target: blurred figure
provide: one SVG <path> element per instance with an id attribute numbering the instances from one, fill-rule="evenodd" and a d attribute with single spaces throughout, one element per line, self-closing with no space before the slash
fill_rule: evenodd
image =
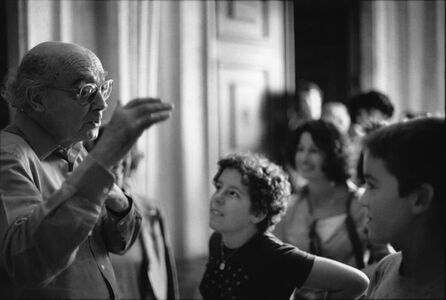
<path id="1" fill-rule="evenodd" d="M 264 151 L 269 159 L 283 167 L 289 174 L 293 190 L 296 191 L 307 182 L 288 164 L 286 152 L 287 142 L 295 129 L 301 124 L 309 120 L 320 118 L 323 93 L 316 83 L 305 80 L 299 80 L 297 84 L 297 90 L 295 94 L 282 93 L 274 94 L 268 94 L 266 97 L 266 103 L 264 112 L 266 125 L 266 132 L 263 139 Z"/>
<path id="2" fill-rule="evenodd" d="M 325 102 L 322 107 L 322 112 L 321 119 L 332 123 L 338 128 L 341 133 L 347 135 L 351 124 L 350 116 L 346 106 L 340 102 Z"/>
<path id="3" fill-rule="evenodd" d="M 361 269 L 381 258 L 389 252 L 386 246 L 374 246 L 369 244 L 366 231 L 366 210 L 358 203 L 359 194 L 357 188 L 348 181 L 349 177 L 347 144 L 347 140 L 332 123 L 321 120 L 312 120 L 301 125 L 295 132 L 289 146 L 289 163 L 307 180 L 307 184 L 297 193 L 293 194 L 290 199 L 290 206 L 287 213 L 277 227 L 275 232 L 283 241 L 296 246 L 301 250 L 339 261 L 357 268 Z M 297 296 L 306 299 L 320 296 L 309 290 L 300 290 Z"/>
<path id="4" fill-rule="evenodd" d="M 323 96 L 322 90 L 320 88 L 316 83 L 310 81 L 304 80 L 298 80 L 296 90 L 296 101 L 292 102 L 288 107 L 287 113 L 288 125 L 288 130 L 292 131 L 294 130 L 309 117 L 311 119 L 318 119 L 321 117 Z"/>
<path id="5" fill-rule="evenodd" d="M 351 119 L 352 126 L 351 124 L 350 136 L 364 135 L 364 131 L 363 129 L 369 122 L 376 122 L 389 121 L 393 115 L 394 111 L 394 107 L 388 96 L 380 92 L 372 90 L 370 91 L 358 94 L 349 99 L 347 104 Z"/>
<path id="6" fill-rule="evenodd" d="M 379 262 L 371 280 L 367 295 L 368 299 L 426 299 L 430 298 L 445 299 L 445 246 L 445 192 L 444 175 L 446 150 L 444 136 L 446 127 L 444 118 L 419 118 L 398 123 L 376 130 L 366 137 L 364 141 L 364 175 L 366 182 L 366 189 L 360 201 L 368 208 L 368 230 L 370 239 L 377 243 L 390 243 L 399 251 L 384 258 Z"/>
<path id="7" fill-rule="evenodd" d="M 355 185 L 361 188 L 361 190 L 366 182 L 365 181 L 363 170 L 364 151 L 361 146 L 361 149 L 359 149 L 359 155 L 353 170 L 351 179 Z M 381 121 L 383 122 L 373 122 L 369 123 L 363 128 L 364 132 L 364 139 L 369 134 L 374 131 L 380 128 L 384 127 L 388 125 L 388 123 Z"/>
<path id="8" fill-rule="evenodd" d="M 115 176 L 115 182 L 134 202 L 138 210 L 142 216 L 141 231 L 137 236 L 134 244 L 125 255 L 110 255 L 111 260 L 120 290 L 120 299 L 156 299 L 160 300 L 171 299 L 178 299 L 179 295 L 177 275 L 174 257 L 169 236 L 161 209 L 159 204 L 152 200 L 140 194 L 134 193 L 134 176 L 141 160 L 144 157 L 135 144 L 127 156 L 118 163 L 112 170 Z M 87 149 L 92 149 L 95 143 L 88 143 Z M 102 132 L 102 127 L 99 136 L 99 138 Z"/>
<path id="9" fill-rule="evenodd" d="M 347 105 L 351 118 L 351 124 L 349 132 L 349 136 L 351 143 L 351 156 L 350 167 L 352 178 L 357 178 L 356 170 L 362 146 L 361 143 L 363 138 L 367 133 L 367 129 L 374 126 L 369 124 L 385 124 L 389 122 L 394 112 L 394 107 L 388 96 L 378 91 L 371 90 L 371 91 L 360 93 L 352 97 L 348 100 Z"/>

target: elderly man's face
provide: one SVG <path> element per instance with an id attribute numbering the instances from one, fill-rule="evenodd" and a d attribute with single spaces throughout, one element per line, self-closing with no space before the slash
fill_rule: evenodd
<path id="1" fill-rule="evenodd" d="M 83 106 L 76 100 L 76 91 L 87 83 L 94 83 L 99 86 L 105 79 L 105 73 L 100 61 L 91 51 L 76 45 L 62 43 L 53 45 L 48 51 L 48 55 L 55 55 L 50 59 L 51 71 L 48 78 L 51 82 L 51 86 L 55 88 L 47 88 L 43 94 L 44 116 L 41 118 L 43 125 L 62 146 L 69 146 L 80 141 L 91 140 L 96 138 L 101 124 L 102 115 L 107 106 L 100 92 L 98 92 L 91 103 Z M 74 91 L 61 90 L 56 88 L 73 89 Z"/>

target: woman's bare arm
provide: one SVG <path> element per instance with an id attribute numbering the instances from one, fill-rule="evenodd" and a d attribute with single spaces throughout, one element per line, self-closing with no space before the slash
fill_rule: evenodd
<path id="1" fill-rule="evenodd" d="M 359 270 L 342 263 L 329 259 L 317 256 L 315 259 L 313 267 L 307 279 L 303 285 L 305 287 L 321 289 L 328 291 L 328 297 L 331 298 L 352 299 L 356 299 L 362 296 L 365 292 L 369 284 L 369 280 L 365 274 Z"/>

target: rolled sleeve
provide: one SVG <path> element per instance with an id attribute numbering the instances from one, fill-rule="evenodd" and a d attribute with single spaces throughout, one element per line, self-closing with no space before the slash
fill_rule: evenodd
<path id="1" fill-rule="evenodd" d="M 71 174 L 64 178 L 63 173 L 58 170 L 56 162 L 50 161 L 41 161 L 31 152 L 17 147 L 16 151 L 2 151 L 0 158 L 1 177 L 0 184 L 0 239 L 1 263 L 10 277 L 19 284 L 26 286 L 39 286 L 48 283 L 56 276 L 68 268 L 75 258 L 80 245 L 84 242 L 100 218 L 102 209 L 103 203 L 114 180 L 113 175 L 102 167 L 91 157 L 87 156 Z"/>
<path id="2" fill-rule="evenodd" d="M 118 216 L 109 211 L 106 216 L 105 227 L 105 231 L 107 243 L 107 248 L 112 252 L 118 254 L 122 254 L 126 252 L 135 241 L 140 231 L 142 218 L 139 212 L 135 207 L 133 199 L 127 195 L 129 202 L 130 209 L 127 214 L 121 217 Z"/>

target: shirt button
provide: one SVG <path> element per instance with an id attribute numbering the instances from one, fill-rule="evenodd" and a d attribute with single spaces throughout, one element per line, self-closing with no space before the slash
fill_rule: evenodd
<path id="1" fill-rule="evenodd" d="M 103 194 L 108 194 L 109 193 L 109 189 L 108 188 L 104 188 L 102 191 Z"/>
<path id="2" fill-rule="evenodd" d="M 101 265 L 101 267 L 104 271 L 105 270 L 105 266 L 103 265 Z"/>

